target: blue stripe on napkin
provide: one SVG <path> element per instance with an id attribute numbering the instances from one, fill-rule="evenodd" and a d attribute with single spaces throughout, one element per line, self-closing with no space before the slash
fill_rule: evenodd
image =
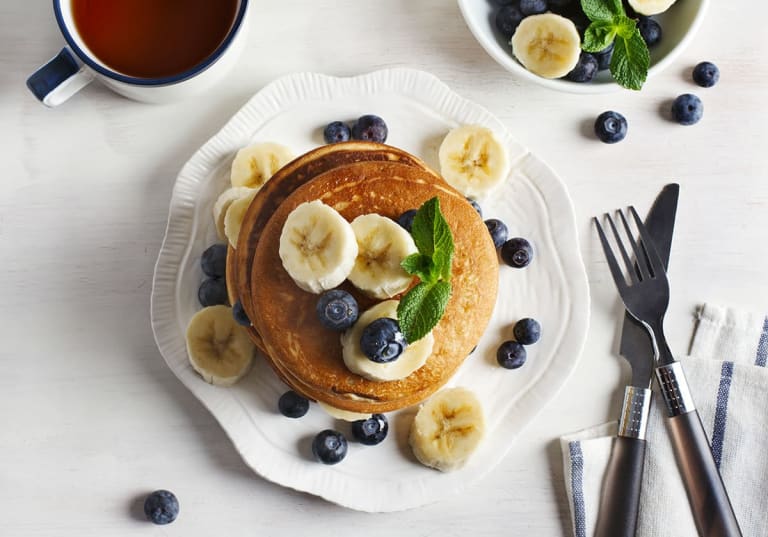
<path id="1" fill-rule="evenodd" d="M 573 498 L 574 516 L 575 537 L 586 537 L 585 508 L 583 485 L 583 475 L 584 465 L 582 448 L 579 441 L 573 441 L 569 443 L 569 450 L 571 461 L 571 486 Z"/>
<path id="2" fill-rule="evenodd" d="M 721 369 L 721 375 L 717 398 L 712 439 L 712 452 L 717 468 L 720 468 L 727 417 L 727 410 L 729 394 L 733 372 L 733 362 L 723 361 Z"/>
<path id="3" fill-rule="evenodd" d="M 759 340 L 758 345 L 756 356 L 755 365 L 763 367 L 767 366 L 766 365 L 766 360 L 768 356 L 768 317 L 766 317 L 763 326 L 762 332 Z"/>

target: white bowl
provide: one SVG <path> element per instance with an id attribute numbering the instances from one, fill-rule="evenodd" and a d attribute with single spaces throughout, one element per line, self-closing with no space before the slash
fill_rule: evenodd
<path id="1" fill-rule="evenodd" d="M 604 93 L 617 90 L 621 88 L 613 79 L 608 71 L 600 72 L 591 83 L 578 83 L 563 79 L 546 79 L 529 71 L 516 60 L 512 52 L 512 48 L 498 32 L 495 25 L 495 12 L 499 8 L 488 0 L 457 0 L 466 23 L 476 39 L 491 57 L 504 68 L 521 78 L 555 90 L 583 94 Z M 649 78 L 669 65 L 691 41 L 701 25 L 709 0 L 679 0 L 666 12 L 654 17 L 662 27 L 662 40 L 658 45 L 650 50 L 651 64 L 648 75 Z"/>

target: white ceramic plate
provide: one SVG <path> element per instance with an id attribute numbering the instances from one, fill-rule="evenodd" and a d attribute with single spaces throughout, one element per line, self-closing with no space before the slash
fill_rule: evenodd
<path id="1" fill-rule="evenodd" d="M 364 511 L 394 511 L 416 507 L 456 493 L 498 465 L 523 428 L 557 392 L 574 368 L 586 337 L 589 314 L 588 283 L 579 250 L 572 204 L 565 187 L 552 170 L 513 139 L 503 124 L 485 109 L 458 96 L 432 75 L 415 70 L 391 69 L 352 78 L 335 78 L 306 72 L 276 80 L 254 96 L 181 170 L 173 191 L 166 236 L 156 265 L 152 296 L 152 325 L 159 349 L 171 369 L 219 421 L 248 465 L 268 480 L 320 496 L 338 504 Z M 415 154 L 437 169 L 437 148 L 449 129 L 463 123 L 482 124 L 494 130 L 507 145 L 513 166 L 509 179 L 491 198 L 481 202 L 486 216 L 504 219 L 512 236 L 527 237 L 535 246 L 535 260 L 523 270 L 500 267 L 500 292 L 493 320 L 477 349 L 466 361 L 449 384 L 466 386 L 478 394 L 486 411 L 489 432 L 479 451 L 462 470 L 446 474 L 421 466 L 412 455 L 406 439 L 414 408 L 389 414 L 390 435 L 380 446 L 368 447 L 351 441 L 347 459 L 332 467 L 313 462 L 310 451 L 311 439 L 319 431 L 333 426 L 348 433 L 348 424 L 334 420 L 313 404 L 305 417 L 297 420 L 285 418 L 277 412 L 277 399 L 286 389 L 263 360 L 257 358 L 253 371 L 233 388 L 222 388 L 206 384 L 189 366 L 184 339 L 186 324 L 200 307 L 195 296 L 203 277 L 198 260 L 204 248 L 217 241 L 211 211 L 217 195 L 227 187 L 230 162 L 238 149 L 254 141 L 276 141 L 290 146 L 299 154 L 322 144 L 322 127 L 332 120 L 351 120 L 370 112 L 384 117 L 390 129 L 388 142 Z M 506 370 L 496 365 L 496 347 L 511 336 L 514 320 L 530 316 L 542 321 L 542 341 L 529 348 L 528 362 L 519 370 Z"/>

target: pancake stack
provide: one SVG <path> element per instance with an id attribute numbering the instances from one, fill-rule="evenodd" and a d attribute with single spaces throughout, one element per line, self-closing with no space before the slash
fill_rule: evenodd
<path id="1" fill-rule="evenodd" d="M 280 378 L 296 392 L 337 409 L 364 414 L 393 411 L 421 402 L 446 383 L 475 347 L 486 327 L 495 305 L 498 282 L 498 263 L 496 251 L 482 219 L 464 197 L 416 157 L 394 147 L 368 142 L 348 142 L 323 146 L 299 157 L 282 168 L 260 189 L 245 214 L 235 250 L 231 246 L 227 259 L 227 283 L 231 304 L 239 300 L 252 323 L 247 333 Z M 423 366 L 404 379 L 384 382 L 369 380 L 351 372 L 343 362 L 340 334 L 322 327 L 314 311 L 319 296 L 300 289 L 284 269 L 278 253 L 280 235 L 287 216 L 301 203 L 318 200 L 335 209 L 349 222 L 362 214 L 375 213 L 395 220 L 405 211 L 417 208 L 435 196 L 439 197 L 442 212 L 452 231 L 455 247 L 451 279 L 453 290 L 444 315 L 433 331 L 435 342 L 432 354 Z M 345 281 L 340 287 L 356 297 L 362 312 L 379 301 L 366 296 Z"/>

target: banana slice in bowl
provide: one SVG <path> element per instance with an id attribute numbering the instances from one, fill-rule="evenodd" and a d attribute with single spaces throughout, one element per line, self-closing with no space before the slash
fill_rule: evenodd
<path id="1" fill-rule="evenodd" d="M 659 14 L 668 10 L 677 0 L 628 0 L 629 4 L 636 13 L 647 16 Z"/>
<path id="2" fill-rule="evenodd" d="M 198 372 L 206 382 L 220 386 L 232 386 L 250 370 L 254 353 L 254 347 L 244 329 L 235 321 L 230 307 L 221 305 L 205 307 L 192 317 L 186 332 L 186 342 L 189 360 L 194 370 Z"/>
<path id="3" fill-rule="evenodd" d="M 524 18 L 516 30 L 512 38 L 511 43 L 515 57 L 530 71 L 545 78 L 551 79 L 563 77 L 575 68 L 581 52 L 581 39 L 574 23 L 570 20 L 562 16 L 550 13 L 545 13 Z"/>
<path id="4" fill-rule="evenodd" d="M 485 419 L 481 404 L 473 392 L 465 388 L 458 387 L 440 390 L 421 406 L 410 427 L 409 442 L 416 457 L 422 464 L 443 471 L 451 471 L 462 467 L 477 448 L 483 438 L 485 431 Z"/>

